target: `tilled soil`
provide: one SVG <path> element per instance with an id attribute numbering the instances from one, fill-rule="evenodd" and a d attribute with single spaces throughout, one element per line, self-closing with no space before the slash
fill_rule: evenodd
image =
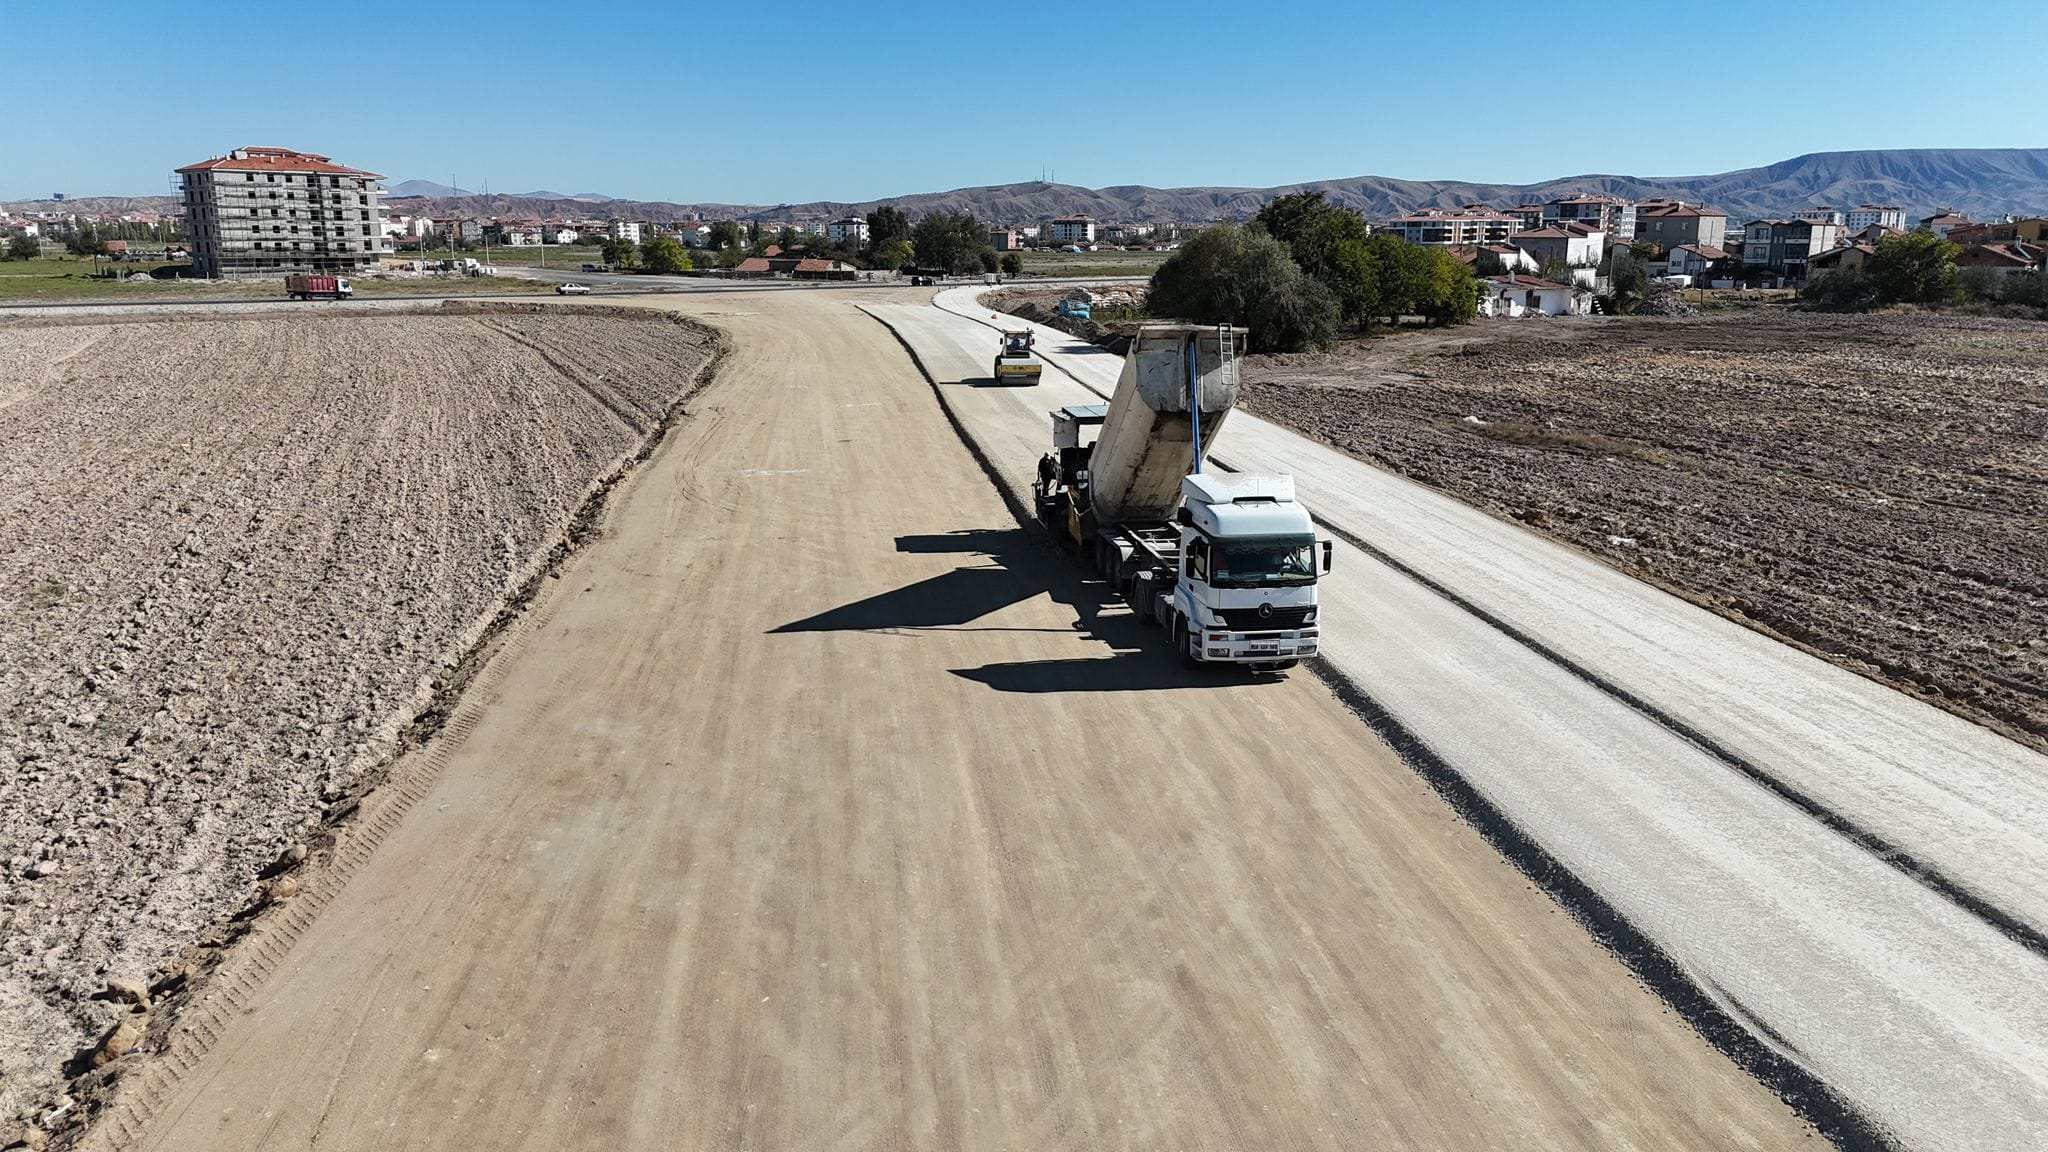
<path id="1" fill-rule="evenodd" d="M 1717 610 L 2041 748 L 2048 738 L 2048 324 L 1917 315 L 1844 317 L 1784 313 L 1735 317 L 1481 325 L 1412 342 L 1402 337 L 1320 354 L 1249 358 L 1247 407 L 1342 449 L 1561 538 Z"/>
<path id="2" fill-rule="evenodd" d="M 258 873 L 313 834 L 393 752 L 400 731 L 555 543 L 596 485 L 642 447 L 712 352 L 711 334 L 647 312 L 485 307 L 402 314 L 303 314 L 133 323 L 32 322 L 0 327 L 0 1121 L 49 1096 L 62 1063 L 108 1028 L 113 1007 L 89 999 L 111 976 L 148 980 L 203 932 L 252 903 Z"/>

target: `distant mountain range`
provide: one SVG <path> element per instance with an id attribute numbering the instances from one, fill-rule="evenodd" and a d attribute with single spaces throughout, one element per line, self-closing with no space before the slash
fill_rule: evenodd
<path id="1" fill-rule="evenodd" d="M 389 198 L 413 198 L 418 197 L 442 199 L 466 198 L 482 194 L 425 180 L 411 179 L 386 187 Z M 612 198 L 595 193 L 569 194 L 543 190 L 530 192 L 503 194 L 510 198 L 526 200 L 604 202 Z"/>
<path id="2" fill-rule="evenodd" d="M 697 218 L 741 218 L 773 222 L 861 213 L 887 202 L 916 217 L 935 211 L 966 210 L 997 224 L 1025 224 L 1060 215 L 1085 213 L 1101 221 L 1202 223 L 1219 219 L 1248 217 L 1272 196 L 1314 189 L 1377 220 L 1421 208 L 1483 203 L 1504 207 L 1579 193 L 1605 193 L 1638 200 L 1662 196 L 1703 203 L 1728 213 L 1735 222 L 1787 214 L 1816 205 L 1898 204 L 1911 221 L 1947 208 L 1981 218 L 2009 213 L 2048 214 L 2048 148 L 2034 149 L 1910 149 L 1815 153 L 1763 167 L 1705 176 L 1649 177 L 1591 174 L 1521 185 L 1361 177 L 1264 188 L 1215 187 L 1162 189 L 1136 185 L 1095 189 L 1042 182 L 1007 184 L 858 202 L 826 201 L 776 205 L 621 201 L 593 193 L 564 196 L 551 192 L 481 195 L 428 181 L 408 180 L 389 187 L 394 209 L 435 217 L 609 216 L 657 221 Z M 15 204 L 16 210 L 165 211 L 177 205 L 171 196 Z"/>
<path id="3" fill-rule="evenodd" d="M 535 216 L 578 214 L 577 204 L 603 199 L 608 214 L 656 220 L 733 217 L 776 221 L 863 212 L 888 202 L 912 214 L 965 210 L 996 223 L 1024 223 L 1079 212 L 1106 221 L 1201 223 L 1218 219 L 1247 217 L 1275 195 L 1317 190 L 1376 219 L 1424 208 L 1449 208 L 1477 202 L 1503 207 L 1579 193 L 1605 193 L 1636 200 L 1662 196 L 1704 203 L 1740 220 L 1788 214 L 1815 205 L 1899 204 L 1914 219 L 1948 208 L 1974 216 L 2048 212 L 2048 148 L 2038 149 L 1917 149 L 1814 153 L 1768 166 L 1706 176 L 1658 177 L 1588 174 L 1523 185 L 1407 180 L 1370 176 L 1264 188 L 1218 187 L 1160 189 L 1136 184 L 1096 189 L 1040 182 L 987 186 L 858 202 L 824 201 L 785 205 L 685 204 L 546 195 L 434 196 L 426 214 Z M 393 193 L 427 182 L 407 181 Z"/>

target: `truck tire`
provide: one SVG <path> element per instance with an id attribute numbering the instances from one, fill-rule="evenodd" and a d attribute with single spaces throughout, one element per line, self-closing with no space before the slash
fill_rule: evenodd
<path id="1" fill-rule="evenodd" d="M 1175 646 L 1178 650 L 1184 667 L 1191 669 L 1199 668 L 1202 662 L 1194 650 L 1194 645 L 1200 642 L 1188 630 L 1185 617 L 1175 612 L 1171 634 Z"/>

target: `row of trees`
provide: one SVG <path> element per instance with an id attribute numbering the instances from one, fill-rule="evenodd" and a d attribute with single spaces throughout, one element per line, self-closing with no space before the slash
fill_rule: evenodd
<path id="1" fill-rule="evenodd" d="M 1932 232 L 1912 232 L 1884 237 L 1861 268 L 1840 268 L 1815 275 L 1801 288 L 1801 298 L 1818 308 L 1835 311 L 1860 311 L 1897 304 L 1940 306 L 1973 301 L 2048 309 L 2048 274 L 2001 275 L 1988 269 L 1959 270 L 1954 261 L 1963 248 Z"/>
<path id="2" fill-rule="evenodd" d="M 1283 196 L 1268 202 L 1248 225 L 1218 224 L 1195 235 L 1154 274 L 1148 308 L 1153 314 L 1177 316 L 1202 323 L 1235 323 L 1249 328 L 1252 348 L 1261 351 L 1290 351 L 1328 344 L 1341 329 L 1366 329 L 1377 322 L 1398 323 L 1403 315 L 1419 315 L 1432 324 L 1462 324 L 1475 316 L 1480 288 L 1471 268 L 1445 250 L 1409 244 L 1395 235 L 1372 234 L 1364 218 L 1351 208 L 1327 202 L 1319 191 Z"/>

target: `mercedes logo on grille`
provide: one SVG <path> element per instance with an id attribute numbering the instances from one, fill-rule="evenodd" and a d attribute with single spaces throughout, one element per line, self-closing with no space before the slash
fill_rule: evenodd
<path id="1" fill-rule="evenodd" d="M 1257 609 L 1258 616 L 1263 619 L 1270 618 L 1273 612 L 1272 605 L 1268 602 L 1262 602 Z"/>

